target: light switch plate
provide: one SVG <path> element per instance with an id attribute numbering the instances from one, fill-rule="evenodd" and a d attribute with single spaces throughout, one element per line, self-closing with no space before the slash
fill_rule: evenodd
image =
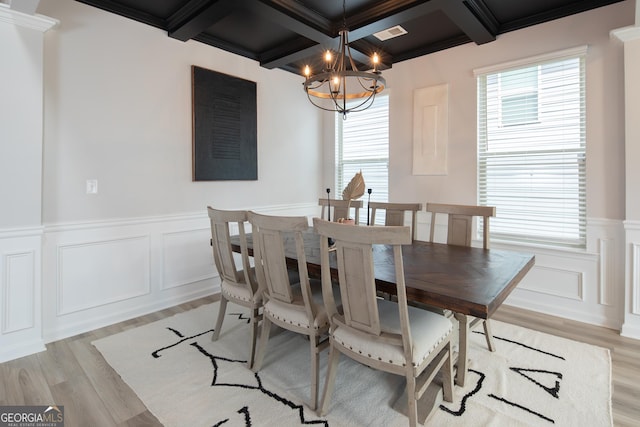
<path id="1" fill-rule="evenodd" d="M 87 179 L 86 182 L 86 193 L 89 194 L 97 194 L 98 192 L 98 183 L 97 179 Z"/>

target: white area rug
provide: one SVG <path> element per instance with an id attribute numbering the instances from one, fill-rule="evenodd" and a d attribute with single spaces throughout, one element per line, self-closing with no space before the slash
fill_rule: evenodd
<path id="1" fill-rule="evenodd" d="M 301 402 L 309 398 L 309 344 L 304 337 L 286 331 L 270 338 L 262 369 L 257 375 L 245 367 L 249 333 L 243 308 L 229 304 L 219 341 L 210 342 L 218 308 L 217 302 L 163 320 L 98 340 L 93 343 L 156 417 L 166 426 L 289 426 L 313 424 L 333 426 L 406 426 L 409 419 L 401 412 L 406 405 L 404 378 L 372 370 L 342 356 L 329 414 L 323 419 Z M 611 364 L 608 350 L 494 321 L 492 325 L 497 349 L 495 353 L 488 352 L 483 334 L 472 332 L 470 348 L 470 370 L 465 388 L 455 387 L 454 402 L 439 406 L 426 424 L 439 426 L 611 426 Z M 327 351 L 321 355 L 321 394 L 325 376 Z"/>

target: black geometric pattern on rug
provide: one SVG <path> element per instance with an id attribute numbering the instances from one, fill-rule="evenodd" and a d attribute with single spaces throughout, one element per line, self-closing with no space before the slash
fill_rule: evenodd
<path id="1" fill-rule="evenodd" d="M 499 397 L 496 396 L 492 394 L 488 394 L 488 396 L 492 398 L 512 406 L 519 409 L 523 410 L 529 413 L 537 416 L 553 424 L 555 424 L 554 420 L 543 415 L 524 406 L 513 402 L 509 401 L 506 399 Z"/>
<path id="2" fill-rule="evenodd" d="M 559 380 L 563 378 L 562 373 L 544 370 L 530 369 L 511 367 L 509 369 L 521 375 L 527 379 L 534 383 L 540 387 L 548 393 L 557 399 L 559 398 L 560 382 Z M 547 374 L 555 377 L 555 387 L 548 387 L 542 384 L 535 379 L 525 373 L 525 372 L 538 373 L 543 374 Z"/>
<path id="3" fill-rule="evenodd" d="M 469 369 L 468 372 L 474 373 L 478 375 L 479 377 L 473 390 L 463 396 L 461 400 L 459 410 L 452 410 L 441 404 L 440 409 L 452 415 L 457 416 L 462 416 L 466 409 L 466 403 L 469 398 L 477 393 L 482 388 L 482 384 L 486 376 L 485 374 L 477 370 Z"/>
<path id="4" fill-rule="evenodd" d="M 247 407 L 245 405 L 244 407 L 237 411 L 237 413 L 246 415 L 245 416 L 245 426 L 251 426 L 251 421 L 249 412 Z M 228 418 L 224 420 L 222 420 L 213 425 L 212 427 L 216 427 L 221 426 L 230 421 Z"/>
<path id="5" fill-rule="evenodd" d="M 522 343 L 505 338 L 496 336 L 495 335 L 493 339 L 500 340 L 507 342 L 524 347 L 531 350 L 557 358 L 561 360 L 567 360 L 562 356 L 558 355 L 542 350 L 532 347 Z M 473 333 L 483 335 L 485 335 L 484 332 L 478 331 L 473 331 Z"/>
<path id="6" fill-rule="evenodd" d="M 188 337 L 184 337 L 180 332 L 172 328 L 168 327 L 166 328 L 175 334 L 182 339 L 168 346 L 155 350 L 152 354 L 153 358 L 157 358 L 161 357 L 160 352 L 174 347 L 184 342 L 208 333 L 213 332 L 213 328 L 204 332 Z"/>
<path id="7" fill-rule="evenodd" d="M 560 381 L 563 377 L 562 373 L 550 371 L 542 369 L 536 369 L 513 367 L 509 367 L 510 370 L 518 374 L 537 385 L 547 393 L 557 399 L 559 399 Z M 467 400 L 479 392 L 486 376 L 483 373 L 469 368 L 468 372 L 472 372 L 480 376 L 473 390 L 463 396 L 459 410 L 454 410 L 450 409 L 443 405 L 440 405 L 440 409 L 454 416 L 462 416 L 466 409 Z M 487 396 L 534 415 L 555 425 L 555 421 L 551 418 L 529 408 L 522 404 L 517 403 L 490 393 Z M 529 350 L 562 360 L 566 360 L 563 356 L 548 352 L 514 340 L 494 335 L 494 339 L 499 340 L 523 347 Z M 545 374 L 552 377 L 555 384 L 554 386 L 546 386 L 544 385 L 527 373 Z M 485 335 L 483 331 L 471 331 L 476 334 Z"/>
<path id="8" fill-rule="evenodd" d="M 208 330 L 186 338 L 179 330 L 169 327 L 165 328 L 170 331 L 181 339 L 174 343 L 156 350 L 151 353 L 152 357 L 157 358 L 161 357 L 159 352 L 175 347 L 188 341 L 193 340 L 189 345 L 211 361 L 213 370 L 212 387 L 233 387 L 251 390 L 256 390 L 284 405 L 297 413 L 301 425 L 308 425 L 319 424 L 328 427 L 329 425 L 326 420 L 306 420 L 303 405 L 298 405 L 274 392 L 267 389 L 263 386 L 259 373 L 254 373 L 257 385 L 244 384 L 238 383 L 218 383 L 218 362 L 221 361 L 232 363 L 246 364 L 247 360 L 235 360 L 213 355 L 200 346 L 195 339 L 203 335 L 213 332 L 213 329 Z M 245 406 L 236 412 L 244 415 L 246 427 L 252 426 L 250 409 Z M 213 426 L 220 426 L 225 424 L 230 419 L 225 419 L 214 423 Z M 245 320 L 245 318 L 237 317 L 241 320 Z M 234 316 L 240 313 L 233 313 Z"/>
<path id="9" fill-rule="evenodd" d="M 228 313 L 229 316 L 235 316 L 239 319 L 237 320 L 246 320 L 246 323 L 249 324 L 251 319 L 250 317 L 246 317 L 245 318 L 244 313 Z"/>

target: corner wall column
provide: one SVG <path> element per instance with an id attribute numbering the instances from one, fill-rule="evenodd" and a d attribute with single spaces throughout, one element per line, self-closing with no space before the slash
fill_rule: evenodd
<path id="1" fill-rule="evenodd" d="M 42 335 L 41 290 L 42 238 L 43 234 L 42 213 L 43 115 L 43 57 L 44 33 L 56 25 L 59 21 L 40 15 L 26 14 L 11 8 L 5 4 L 0 4 L 0 51 L 3 55 L 0 71 L 0 180 L 3 184 L 0 191 L 0 362 L 31 354 L 45 349 Z"/>
<path id="2" fill-rule="evenodd" d="M 640 339 L 640 191 L 640 169 L 637 164 L 640 157 L 640 123 L 638 119 L 640 115 L 640 73 L 640 0 L 636 0 L 636 21 L 634 26 L 618 29 L 611 32 L 612 37 L 623 42 L 624 46 L 624 59 L 625 127 L 625 182 L 626 218 L 624 223 L 625 231 L 625 257 L 626 263 L 625 280 L 624 322 L 621 331 L 621 335 L 633 338 Z"/>

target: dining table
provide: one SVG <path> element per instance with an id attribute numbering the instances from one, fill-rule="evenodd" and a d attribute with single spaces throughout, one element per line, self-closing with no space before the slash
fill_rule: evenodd
<path id="1" fill-rule="evenodd" d="M 472 318 L 489 319 L 535 264 L 535 255 L 525 252 L 497 249 L 487 249 L 413 240 L 412 244 L 401 246 L 407 297 L 408 301 L 448 311 L 453 314 L 459 325 L 456 384 L 464 387 L 467 374 L 469 328 Z M 374 245 L 373 250 L 375 278 L 377 291 L 394 296 L 396 291 L 393 249 L 386 245 Z M 310 229 L 304 235 L 307 269 L 310 277 L 321 277 L 320 245 L 320 237 Z M 297 258 L 293 236 L 285 238 L 285 254 L 289 268 L 297 268 Z M 337 281 L 338 275 L 335 257 L 330 257 L 332 278 Z M 235 236 L 232 240 L 232 250 L 240 252 L 239 240 Z M 253 256 L 251 233 L 247 237 L 248 255 Z"/>

